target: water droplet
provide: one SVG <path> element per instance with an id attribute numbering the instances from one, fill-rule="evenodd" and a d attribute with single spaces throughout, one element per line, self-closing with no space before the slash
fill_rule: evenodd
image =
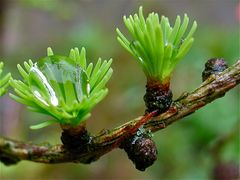
<path id="1" fill-rule="evenodd" d="M 137 58 L 143 63 L 144 62 L 142 58 L 140 57 Z"/>
<path id="2" fill-rule="evenodd" d="M 34 96 L 44 104 L 47 106 L 50 106 L 48 104 L 37 90 L 34 90 L 33 92 Z"/>
<path id="3" fill-rule="evenodd" d="M 88 81 L 87 86 L 87 92 L 89 96 L 91 90 L 90 83 Z"/>
<path id="4" fill-rule="evenodd" d="M 84 96 L 88 96 L 90 92 L 90 87 L 88 81 L 87 75 L 85 71 L 71 59 L 67 57 L 52 55 L 54 56 L 49 56 L 41 59 L 31 68 L 30 73 L 32 76 L 30 83 L 32 87 L 33 91 L 37 91 L 38 93 L 34 95 L 43 103 L 46 105 L 46 102 L 50 102 L 53 106 L 58 106 L 60 98 L 69 106 L 73 105 L 74 100 L 81 102 Z"/>
<path id="5" fill-rule="evenodd" d="M 49 98 L 50 102 L 53 106 L 57 106 L 58 104 L 58 99 L 56 96 L 55 92 L 48 81 L 46 77 L 38 68 L 38 67 L 36 62 L 30 70 L 30 74 L 29 76 L 31 88 L 36 98 L 38 99 L 44 104 L 49 106 L 50 105 L 47 102 Z"/>

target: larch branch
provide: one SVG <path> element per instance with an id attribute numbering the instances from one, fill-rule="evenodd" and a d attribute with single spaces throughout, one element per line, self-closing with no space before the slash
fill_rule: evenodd
<path id="1" fill-rule="evenodd" d="M 95 161 L 103 155 L 118 147 L 122 139 L 128 135 L 130 129 L 134 129 L 137 123 L 142 120 L 143 117 L 141 116 L 126 123 L 112 130 L 105 130 L 96 135 L 91 137 L 91 141 L 83 147 L 81 151 L 77 154 L 71 153 L 64 148 L 63 145 L 36 144 L 12 140 L 4 137 L 0 137 L 0 159 L 5 165 L 10 165 L 22 160 L 27 160 L 37 162 L 53 164 L 56 163 L 72 162 L 81 163 L 89 163 Z M 145 123 L 144 128 L 153 132 L 160 130 L 177 121 L 182 119 L 182 118 L 191 114 L 202 107 L 215 100 L 224 96 L 226 92 L 238 85 L 240 81 L 240 59 L 235 64 L 224 71 L 216 75 L 212 75 L 197 88 L 197 89 L 190 93 L 185 93 L 173 103 L 171 107 L 168 111 L 150 119 Z"/>

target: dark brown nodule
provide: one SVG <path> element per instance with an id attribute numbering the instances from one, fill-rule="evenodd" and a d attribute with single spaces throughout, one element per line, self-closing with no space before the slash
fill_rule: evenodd
<path id="1" fill-rule="evenodd" d="M 17 157 L 16 157 L 12 156 L 14 157 L 6 156 L 0 151 L 0 162 L 1 162 L 5 165 L 7 166 L 16 164 L 21 160 Z"/>
<path id="2" fill-rule="evenodd" d="M 213 74 L 217 74 L 223 71 L 228 68 L 228 66 L 224 59 L 222 58 L 211 58 L 213 59 L 209 59 L 205 64 L 205 68 L 203 72 L 202 73 L 202 80 L 205 81 L 209 76 Z"/>
<path id="3" fill-rule="evenodd" d="M 234 163 L 228 162 L 230 163 L 222 163 L 218 164 L 214 167 L 213 174 L 213 179 L 216 180 L 235 180 L 240 178 L 240 176 L 239 165 L 238 165 Z"/>
<path id="4" fill-rule="evenodd" d="M 145 106 L 146 104 L 147 110 L 145 111 L 149 112 L 153 112 L 151 111 L 158 110 L 160 114 L 168 110 L 172 102 L 172 92 L 169 87 L 169 83 L 163 85 L 158 82 L 160 81 L 149 81 L 146 86 L 146 93 L 144 96 Z"/>
<path id="5" fill-rule="evenodd" d="M 128 155 L 128 157 L 135 165 L 136 169 L 143 171 L 147 168 L 152 165 L 157 158 L 157 150 L 156 146 L 154 142 L 151 138 L 146 135 L 144 135 L 140 137 L 134 136 L 129 137 L 124 140 L 121 145 L 120 148 L 123 148 Z"/>
<path id="6" fill-rule="evenodd" d="M 73 129 L 63 129 L 62 135 L 61 136 L 61 140 L 63 144 L 63 147 L 67 150 L 72 153 L 79 153 L 83 151 L 86 151 L 87 149 L 86 147 L 90 144 L 91 138 L 91 137 L 88 132 L 85 128 L 82 128 L 80 132 L 79 130 L 77 134 L 75 130 L 74 132 Z"/>

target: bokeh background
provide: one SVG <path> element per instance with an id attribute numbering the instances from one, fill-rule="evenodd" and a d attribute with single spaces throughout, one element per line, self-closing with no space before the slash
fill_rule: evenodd
<path id="1" fill-rule="evenodd" d="M 201 73 L 207 59 L 214 57 L 224 57 L 231 66 L 240 56 L 239 40 L 240 6 L 237 0 L 137 0 L 67 0 L 0 0 L 0 58 L 5 64 L 5 72 L 11 71 L 15 78 L 20 78 L 15 65 L 29 59 L 36 61 L 41 57 L 46 56 L 46 48 L 51 46 L 56 54 L 68 55 L 70 48 L 84 46 L 87 50 L 87 59 L 95 63 L 99 56 L 105 59 L 113 58 L 113 65 L 114 73 L 108 85 L 110 94 L 93 111 L 87 125 L 91 132 L 95 133 L 104 128 L 110 129 L 144 113 L 143 97 L 145 89 L 145 78 L 140 68 L 134 60 L 120 45 L 116 39 L 116 26 L 126 32 L 122 19 L 122 15 L 127 15 L 137 12 L 139 6 L 143 5 L 145 14 L 154 11 L 169 17 L 170 21 L 174 23 L 176 15 L 188 14 L 190 19 L 198 21 L 198 27 L 195 37 L 195 41 L 191 50 L 174 72 L 171 85 L 175 99 L 185 91 L 191 91 L 201 83 Z M 0 163 L 0 179 L 118 179 L 212 179 L 217 167 L 223 173 L 238 167 L 240 159 L 239 130 L 240 115 L 239 111 L 240 91 L 239 87 L 232 90 L 222 98 L 217 100 L 191 115 L 161 131 L 155 133 L 153 138 L 158 146 L 158 161 L 144 172 L 137 171 L 132 163 L 127 157 L 124 151 L 117 149 L 100 158 L 97 162 L 87 165 L 69 163 L 65 164 L 49 165 L 35 163 L 24 161 L 16 165 L 7 167 Z M 60 127 L 55 125 L 39 130 L 30 130 L 29 126 L 48 118 L 48 117 L 28 111 L 25 107 L 13 101 L 6 95 L 0 98 L 0 134 L 18 140 L 31 141 L 37 143 L 48 141 L 54 144 L 60 143 Z M 218 139 L 226 136 L 224 144 L 213 153 L 212 149 L 216 146 Z"/>

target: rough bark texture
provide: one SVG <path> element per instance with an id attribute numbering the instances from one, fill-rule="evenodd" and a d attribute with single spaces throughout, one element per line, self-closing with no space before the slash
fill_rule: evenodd
<path id="1" fill-rule="evenodd" d="M 54 163 L 74 162 L 89 163 L 95 161 L 103 155 L 118 147 L 128 134 L 130 129 L 132 134 L 137 131 L 137 125 L 141 122 L 145 122 L 144 128 L 153 132 L 160 130 L 190 114 L 218 98 L 222 97 L 225 93 L 240 83 L 240 59 L 238 62 L 221 73 L 214 75 L 212 75 L 203 82 L 197 89 L 190 93 L 186 93 L 172 103 L 172 105 L 169 110 L 155 117 L 150 116 L 146 117 L 139 117 L 124 124 L 123 125 L 112 130 L 105 130 L 94 136 L 91 136 L 91 140 L 81 148 L 85 150 L 78 153 L 71 153 L 65 149 L 63 145 L 36 144 L 12 140 L 4 137 L 0 137 L 0 159 L 5 165 L 10 165 L 22 160 L 27 160 L 37 162 L 53 164 Z"/>

